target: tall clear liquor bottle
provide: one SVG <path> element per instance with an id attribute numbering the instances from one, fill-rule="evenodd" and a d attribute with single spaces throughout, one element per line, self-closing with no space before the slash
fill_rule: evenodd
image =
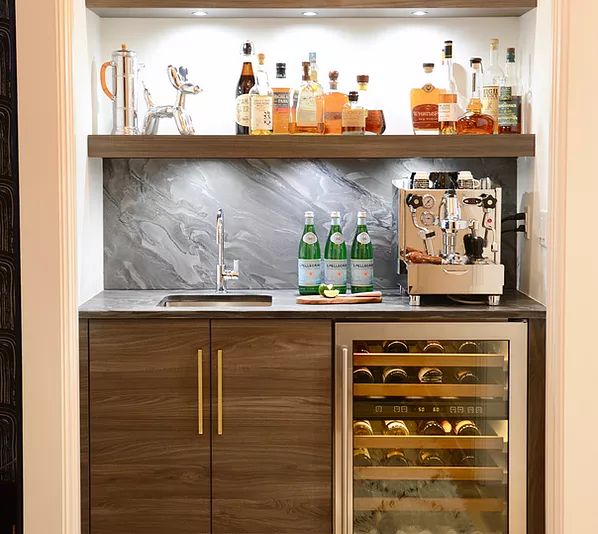
<path id="1" fill-rule="evenodd" d="M 325 133 L 328 134 L 337 135 L 342 133 L 342 113 L 343 107 L 348 101 L 347 95 L 338 91 L 338 79 L 339 75 L 338 71 L 329 71 L 329 92 L 324 95 L 325 121 Z"/>
<path id="2" fill-rule="evenodd" d="M 499 133 L 504 134 L 520 134 L 522 125 L 522 102 L 521 91 L 517 69 L 515 48 L 507 48 L 507 54 L 505 72 L 505 76 L 499 92 Z"/>
<path id="3" fill-rule="evenodd" d="M 268 76 L 264 66 L 265 62 L 265 54 L 261 53 L 258 56 L 258 62 L 259 66 L 256 75 L 256 84 L 249 90 L 250 104 L 250 135 L 270 135 L 273 131 L 273 92 L 270 86 Z"/>
<path id="4" fill-rule="evenodd" d="M 357 293 L 371 291 L 373 290 L 374 264 L 373 247 L 366 223 L 367 213 L 361 210 L 358 214 L 357 227 L 351 250 L 351 289 L 352 293 Z"/>
<path id="5" fill-rule="evenodd" d="M 314 219 L 314 213 L 308 210 L 305 214 L 305 223 L 303 233 L 300 242 L 298 254 L 298 287 L 300 295 L 317 295 L 321 281 L 321 253 L 319 241 L 315 232 Z"/>
<path id="6" fill-rule="evenodd" d="M 310 76 L 310 62 L 302 62 L 303 71 L 302 82 L 297 94 L 297 98 L 293 100 L 293 106 L 291 114 L 291 121 L 289 127 L 290 133 L 295 134 L 322 134 L 325 132 L 324 113 L 324 94 L 322 86 L 317 82 L 312 80 Z"/>
<path id="7" fill-rule="evenodd" d="M 439 97 L 438 112 L 438 117 L 441 135 L 453 135 L 457 133 L 456 122 L 458 119 L 458 90 L 454 76 L 453 61 L 453 41 L 445 41 L 444 46 L 444 50 L 445 88 Z"/>
<path id="8" fill-rule="evenodd" d="M 272 88 L 273 94 L 273 134 L 289 134 L 289 121 L 290 105 L 291 91 L 286 80 L 286 63 L 276 63 L 276 87 Z"/>
<path id="9" fill-rule="evenodd" d="M 347 287 L 347 251 L 345 242 L 340 224 L 340 212 L 334 210 L 331 214 L 331 226 L 325 248 L 324 257 L 324 283 L 331 284 L 342 294 L 346 293 Z"/>
<path id="10" fill-rule="evenodd" d="M 367 110 L 366 125 L 366 132 L 378 135 L 383 134 L 386 128 L 386 124 L 383 110 L 378 106 L 369 89 L 369 75 L 362 74 L 357 76 L 357 81 L 359 96 L 359 100 L 362 106 Z"/>
<path id="11" fill-rule="evenodd" d="M 253 54 L 253 45 L 250 41 L 246 41 L 242 46 L 241 52 L 243 57 L 243 63 L 240 77 L 237 85 L 236 94 L 236 135 L 248 135 L 250 132 L 250 107 L 249 92 L 255 83 L 254 73 L 251 59 Z"/>
<path id="12" fill-rule="evenodd" d="M 316 58 L 317 56 L 316 52 L 310 52 L 309 54 L 310 72 L 310 77 L 312 81 L 317 82 L 318 82 L 318 77 L 319 69 Z"/>
<path id="13" fill-rule="evenodd" d="M 504 74 L 499 65 L 498 53 L 499 47 L 499 39 L 490 39 L 490 64 L 488 68 L 483 71 L 482 113 L 491 116 L 494 121 L 494 134 L 499 132 L 498 116 L 499 94 L 500 87 L 503 82 Z"/>
<path id="14" fill-rule="evenodd" d="M 457 121 L 457 133 L 461 135 L 473 135 L 494 134 L 495 122 L 493 117 L 482 113 L 481 92 L 480 82 L 481 74 L 481 58 L 473 58 L 470 60 L 471 72 L 471 95 L 466 113 Z"/>

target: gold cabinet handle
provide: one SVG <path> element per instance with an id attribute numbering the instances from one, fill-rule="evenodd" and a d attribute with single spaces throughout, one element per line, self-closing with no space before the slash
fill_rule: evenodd
<path id="1" fill-rule="evenodd" d="M 203 436 L 203 350 L 198 348 L 197 355 L 197 362 L 198 366 L 197 377 L 198 381 L 197 385 L 198 393 L 198 434 Z"/>
<path id="2" fill-rule="evenodd" d="M 217 357 L 217 365 L 218 369 L 217 378 L 217 390 L 218 402 L 217 409 L 218 413 L 217 426 L 217 431 L 218 435 L 223 435 L 223 378 L 222 374 L 223 352 L 222 350 L 218 350 Z"/>

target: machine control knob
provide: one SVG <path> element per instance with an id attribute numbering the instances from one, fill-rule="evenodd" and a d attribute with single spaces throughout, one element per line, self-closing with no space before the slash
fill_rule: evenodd
<path id="1" fill-rule="evenodd" d="M 406 198 L 406 204 L 411 208 L 415 210 L 416 209 L 420 208 L 423 204 L 423 200 L 421 195 L 411 194 L 409 194 Z"/>

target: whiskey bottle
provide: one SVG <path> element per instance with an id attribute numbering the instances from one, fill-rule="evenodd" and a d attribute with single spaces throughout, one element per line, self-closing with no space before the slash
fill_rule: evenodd
<path id="1" fill-rule="evenodd" d="M 325 134 L 336 134 L 338 135 L 342 133 L 342 113 L 343 107 L 348 101 L 348 97 L 343 93 L 338 91 L 338 80 L 339 74 L 337 70 L 329 72 L 329 92 L 324 95 L 325 121 Z"/>
<path id="2" fill-rule="evenodd" d="M 342 111 L 342 135 L 364 135 L 365 133 L 366 116 L 367 112 L 358 102 L 359 94 L 357 91 L 350 91 L 348 98 L 348 102 L 344 104 Z"/>
<path id="3" fill-rule="evenodd" d="M 357 420 L 353 422 L 353 432 L 354 436 L 370 436 L 374 434 L 370 421 L 364 420 Z"/>
<path id="4" fill-rule="evenodd" d="M 394 340 L 392 341 L 385 341 L 383 344 L 383 352 L 388 353 L 409 353 L 409 348 L 407 344 L 403 341 Z"/>
<path id="5" fill-rule="evenodd" d="M 373 462 L 369 452 L 367 448 L 358 448 L 353 450 L 353 462 L 354 466 L 365 467 L 372 466 Z"/>
<path id="6" fill-rule="evenodd" d="M 384 422 L 384 434 L 391 436 L 406 436 L 410 434 L 409 430 L 407 426 L 403 420 L 389 420 Z"/>
<path id="7" fill-rule="evenodd" d="M 324 283 L 331 284 L 342 294 L 346 293 L 347 289 L 347 251 L 345 242 L 340 224 L 340 212 L 334 210 L 331 214 L 331 226 L 325 248 L 324 259 Z"/>
<path id="8" fill-rule="evenodd" d="M 482 114 L 491 116 L 494 121 L 494 128 L 493 133 L 499 133 L 499 94 L 500 86 L 503 82 L 504 74 L 498 63 L 498 57 L 499 39 L 490 39 L 490 65 L 483 74 Z"/>
<path id="9" fill-rule="evenodd" d="M 419 370 L 418 374 L 418 378 L 420 383 L 429 384 L 438 384 L 442 383 L 443 379 L 443 372 L 439 368 L 431 367 L 424 367 Z"/>
<path id="10" fill-rule="evenodd" d="M 324 96 L 322 86 L 317 82 L 312 80 L 310 74 L 310 62 L 302 62 L 303 71 L 302 82 L 297 94 L 297 99 L 293 101 L 293 106 L 291 114 L 290 133 L 295 134 L 323 134 L 325 130 L 324 117 Z"/>
<path id="11" fill-rule="evenodd" d="M 383 134 L 386 128 L 386 124 L 383 110 L 378 106 L 369 89 L 369 75 L 362 74 L 357 76 L 357 81 L 359 96 L 359 100 L 362 106 L 367 110 L 367 114 L 365 128 L 366 132 L 378 135 Z"/>
<path id="12" fill-rule="evenodd" d="M 446 88 L 439 94 L 438 115 L 440 134 L 445 135 L 453 135 L 457 133 L 456 124 L 458 117 L 458 90 L 454 76 L 453 61 L 453 41 L 445 41 L 444 45 L 444 63 Z"/>
<path id="13" fill-rule="evenodd" d="M 461 436 L 480 436 L 481 433 L 477 425 L 473 421 L 469 420 L 462 420 L 457 422 L 454 426 L 454 431 L 456 435 Z"/>
<path id="14" fill-rule="evenodd" d="M 372 372 L 369 368 L 365 367 L 360 367 L 353 370 L 353 383 L 375 383 L 375 378 Z"/>
<path id="15" fill-rule="evenodd" d="M 351 250 L 351 289 L 352 293 L 368 292 L 373 290 L 374 268 L 373 246 L 371 240 L 366 224 L 366 212 L 360 211 L 358 214 L 357 227 Z"/>
<path id="16" fill-rule="evenodd" d="M 236 96 L 236 135 L 248 135 L 250 132 L 250 107 L 249 92 L 255 83 L 254 73 L 251 60 L 253 53 L 253 45 L 250 41 L 246 41 L 242 46 L 241 52 L 243 57 L 243 63 L 240 77 L 237 85 Z"/>
<path id="17" fill-rule="evenodd" d="M 272 88 L 273 96 L 273 134 L 289 134 L 289 122 L 290 106 L 291 90 L 286 81 L 286 63 L 276 63 L 276 87 Z"/>
<path id="18" fill-rule="evenodd" d="M 382 378 L 384 383 L 396 384 L 399 383 L 405 383 L 409 381 L 409 377 L 406 371 L 399 367 L 386 367 L 383 371 Z"/>
<path id="19" fill-rule="evenodd" d="M 439 133 L 439 119 L 438 112 L 441 90 L 436 87 L 434 83 L 434 63 L 423 63 L 424 75 L 420 86 L 411 90 L 411 105 L 413 130 L 414 134 L 434 135 Z"/>
<path id="20" fill-rule="evenodd" d="M 499 133 L 504 134 L 520 134 L 522 123 L 522 100 L 516 63 L 515 48 L 508 48 L 504 79 L 499 91 L 499 102 L 498 106 L 499 120 Z"/>
<path id="21" fill-rule="evenodd" d="M 493 117 L 482 113 L 481 90 L 481 58 L 473 58 L 470 60 L 471 72 L 471 97 L 466 112 L 457 122 L 457 133 L 461 135 L 485 135 L 494 133 L 495 121 Z"/>
<path id="22" fill-rule="evenodd" d="M 317 295 L 319 291 L 319 286 L 321 282 L 321 253 L 319 241 L 315 232 L 314 219 L 314 213 L 308 210 L 305 214 L 305 224 L 299 247 L 298 256 L 298 286 L 300 295 Z"/>
<path id="23" fill-rule="evenodd" d="M 250 106 L 250 135 L 268 135 L 272 134 L 273 126 L 273 92 L 270 86 L 267 73 L 264 66 L 265 60 L 265 54 L 261 53 L 258 56 L 258 69 L 256 75 L 256 84 L 249 90 Z"/>

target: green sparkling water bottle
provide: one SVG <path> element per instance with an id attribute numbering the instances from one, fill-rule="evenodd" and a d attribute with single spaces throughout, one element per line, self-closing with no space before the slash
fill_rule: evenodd
<path id="1" fill-rule="evenodd" d="M 343 294 L 347 292 L 347 250 L 340 223 L 340 212 L 334 210 L 331 214 L 331 225 L 327 241 L 325 246 L 324 259 L 324 282 L 327 284 L 333 284 L 334 288 Z"/>
<path id="2" fill-rule="evenodd" d="M 366 225 L 367 212 L 361 211 L 358 214 L 357 228 L 351 251 L 351 289 L 352 293 L 356 293 L 373 291 L 374 267 L 373 245 Z"/>
<path id="3" fill-rule="evenodd" d="M 319 241 L 315 232 L 314 221 L 314 213 L 308 210 L 305 214 L 305 224 L 302 237 L 300 242 L 298 254 L 298 287 L 300 295 L 317 295 L 321 281 L 321 253 Z"/>

